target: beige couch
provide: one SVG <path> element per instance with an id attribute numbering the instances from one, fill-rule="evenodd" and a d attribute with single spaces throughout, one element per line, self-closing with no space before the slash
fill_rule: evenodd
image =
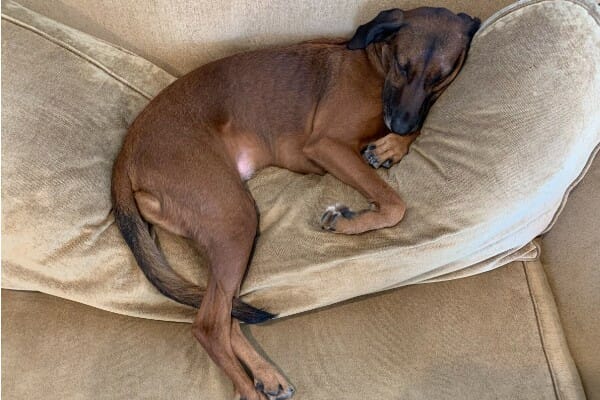
<path id="1" fill-rule="evenodd" d="M 343 398 L 348 399 L 543 399 L 600 398 L 600 259 L 597 205 L 600 200 L 600 162 L 595 162 L 573 193 L 553 229 L 537 242 L 541 249 L 540 260 L 514 262 L 490 272 L 458 280 L 405 287 L 259 326 L 245 327 L 245 331 L 296 386 L 299 399 Z M 6 398 L 178 398 L 225 399 L 232 397 L 231 385 L 192 338 L 188 324 L 146 320 L 114 314 L 40 293 L 2 290 L 2 390 Z M 345 1 L 321 5 L 319 16 L 312 14 L 310 4 L 291 7 L 284 1 L 253 3 L 239 0 L 230 2 L 152 1 L 56 1 L 22 0 L 22 4 L 58 21 L 132 51 L 177 76 L 198 65 L 238 51 L 326 34 L 345 35 L 357 25 L 359 15 L 373 15 L 376 10 L 397 6 L 439 5 L 485 18 L 512 1 L 476 2 L 446 0 L 441 3 L 409 1 Z M 3 73 L 3 88 L 11 87 Z"/>

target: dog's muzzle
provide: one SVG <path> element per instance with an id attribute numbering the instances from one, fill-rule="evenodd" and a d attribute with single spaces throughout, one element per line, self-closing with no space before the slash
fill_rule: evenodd
<path id="1" fill-rule="evenodd" d="M 416 131 L 419 127 L 421 118 L 420 119 L 419 115 L 414 116 L 407 112 L 400 111 L 389 114 L 386 113 L 384 116 L 384 122 L 387 127 L 390 131 L 399 135 L 407 135 L 412 133 Z"/>

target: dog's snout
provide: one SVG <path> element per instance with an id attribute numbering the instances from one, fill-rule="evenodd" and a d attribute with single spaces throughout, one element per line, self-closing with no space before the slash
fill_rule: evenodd
<path id="1" fill-rule="evenodd" d="M 408 134 L 412 129 L 411 125 L 408 124 L 400 119 L 393 119 L 392 122 L 392 127 L 391 127 L 393 132 L 401 135 L 406 134 Z"/>
<path id="2" fill-rule="evenodd" d="M 411 118 L 411 116 L 409 112 L 408 111 L 404 111 L 406 112 L 402 113 L 401 117 L 404 122 L 409 122 Z"/>
<path id="3" fill-rule="evenodd" d="M 422 88 L 418 85 L 397 87 L 386 81 L 384 88 L 384 121 L 387 127 L 393 132 L 400 135 L 407 135 L 415 132 L 418 128 L 422 119 L 422 109 L 424 105 L 425 97 Z"/>
<path id="4" fill-rule="evenodd" d="M 401 111 L 392 116 L 390 129 L 395 133 L 401 135 L 412 133 L 416 129 L 418 125 L 418 115 L 411 113 L 407 111 Z"/>

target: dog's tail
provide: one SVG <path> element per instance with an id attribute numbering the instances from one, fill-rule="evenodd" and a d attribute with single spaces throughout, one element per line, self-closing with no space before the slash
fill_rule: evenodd
<path id="1" fill-rule="evenodd" d="M 130 180 L 127 171 L 127 164 L 123 152 L 115 164 L 112 177 L 112 188 L 113 210 L 116 222 L 125 240 L 132 251 L 139 266 L 149 281 L 164 295 L 180 303 L 199 308 L 204 293 L 201 288 L 189 282 L 180 275 L 170 266 L 152 238 L 147 225 L 141 217 L 134 198 Z M 236 298 L 233 302 L 232 316 L 237 319 L 246 323 L 259 323 L 272 319 L 275 315 L 253 307 Z"/>

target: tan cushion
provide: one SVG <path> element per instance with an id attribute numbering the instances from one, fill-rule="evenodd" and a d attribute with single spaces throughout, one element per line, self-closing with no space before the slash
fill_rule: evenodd
<path id="1" fill-rule="evenodd" d="M 475 39 L 465 70 L 431 111 L 422 135 L 399 166 L 380 174 L 403 195 L 409 207 L 405 221 L 395 228 L 352 237 L 323 233 L 316 224 L 324 207 L 337 201 L 360 207 L 365 200 L 331 176 L 300 175 L 277 169 L 266 170 L 249 183 L 261 213 L 261 235 L 241 293 L 247 301 L 284 316 L 397 286 L 463 276 L 491 269 L 532 251 L 531 240 L 549 225 L 571 183 L 578 178 L 599 138 L 597 106 L 600 90 L 600 80 L 593 67 L 599 63 L 597 12 L 589 2 L 531 1 L 491 18 Z M 111 164 L 129 122 L 161 83 L 171 80 L 165 73 L 138 58 L 99 42 L 100 50 L 109 54 L 98 63 L 94 41 L 8 2 L 3 23 L 3 87 L 3 197 L 4 231 L 3 286 L 10 288 L 39 290 L 125 314 L 172 320 L 190 320 L 193 310 L 164 299 L 144 278 L 114 226 L 110 213 L 109 180 Z M 206 272 L 202 259 L 182 240 L 159 232 L 161 245 L 172 265 L 203 286 Z M 140 90 L 149 71 L 158 77 L 145 91 Z M 80 35 L 85 45 L 76 44 Z"/>
<path id="2" fill-rule="evenodd" d="M 539 263 L 518 262 L 491 272 L 459 280 L 401 288 L 345 304 L 280 320 L 263 326 L 245 327 L 247 334 L 286 375 L 296 388 L 298 400 L 344 399 L 479 400 L 584 399 L 576 369 L 565 345 L 552 298 Z M 189 324 L 145 320 L 112 314 L 47 295 L 3 290 L 2 296 L 2 398 L 35 400 L 74 399 L 192 399 L 229 400 L 233 398 L 232 385 L 192 337 Z"/>
<path id="3" fill-rule="evenodd" d="M 457 12 L 465 12 L 484 19 L 514 0 L 489 0 L 483 1 L 461 0 L 342 0 L 331 1 L 311 0 L 296 1 L 284 0 L 229 0 L 225 3 L 212 0 L 152 0 L 134 1 L 112 0 L 63 0 L 59 1 L 37 0 L 21 0 L 20 3 L 57 21 L 131 50 L 178 76 L 203 64 L 238 52 L 281 43 L 292 43 L 321 36 L 349 36 L 354 29 L 381 10 L 393 7 L 408 9 L 426 5 L 447 7 Z"/>

